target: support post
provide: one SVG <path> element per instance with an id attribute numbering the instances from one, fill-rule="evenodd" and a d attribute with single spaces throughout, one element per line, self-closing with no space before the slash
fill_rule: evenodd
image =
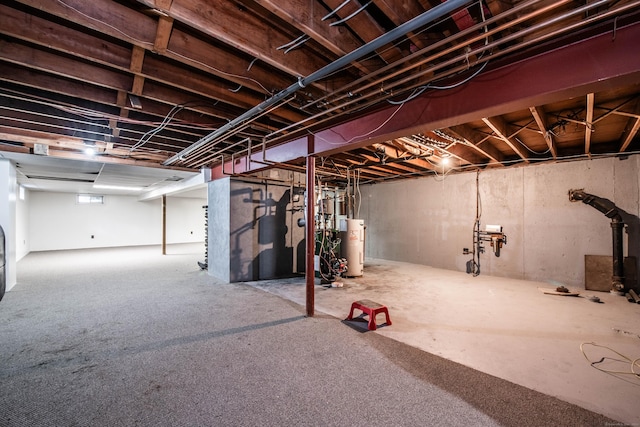
<path id="1" fill-rule="evenodd" d="M 162 196 L 162 255 L 166 255 L 166 194 Z"/>
<path id="2" fill-rule="evenodd" d="M 306 188 L 307 192 L 306 213 L 306 225 L 305 229 L 306 255 L 305 271 L 306 285 L 306 313 L 308 317 L 314 317 L 314 297 L 315 275 L 314 261 L 315 249 L 315 214 L 314 210 L 315 200 L 315 158 L 308 154 L 306 161 Z M 310 136 L 310 144 L 312 144 L 312 136 Z"/>

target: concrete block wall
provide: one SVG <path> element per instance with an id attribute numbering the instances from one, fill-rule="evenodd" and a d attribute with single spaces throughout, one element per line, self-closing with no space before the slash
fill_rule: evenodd
<path id="1" fill-rule="evenodd" d="M 462 254 L 463 248 L 472 248 L 474 222 L 476 215 L 476 178 L 478 183 L 482 229 L 487 224 L 501 224 L 508 238 L 499 258 L 494 256 L 488 244 L 485 253 L 481 255 L 481 274 L 539 281 L 555 281 L 574 286 L 584 286 L 584 255 L 611 255 L 611 233 L 610 220 L 589 205 L 569 202 L 568 193 L 570 189 L 583 188 L 586 192 L 609 199 L 622 209 L 629 235 L 626 255 L 640 257 L 639 241 L 640 187 L 639 181 L 640 155 L 627 158 L 610 158 L 487 170 L 436 177 L 429 177 L 359 186 L 362 196 L 360 211 L 367 227 L 366 256 L 421 264 L 458 271 L 466 271 L 466 263 L 472 256 Z"/>
<path id="2" fill-rule="evenodd" d="M 287 277 L 304 271 L 304 227 L 297 227 L 297 221 L 304 217 L 304 199 L 300 185 L 304 180 L 303 176 L 286 171 L 273 170 L 265 172 L 265 179 L 261 181 L 228 178 L 211 182 L 209 186 L 209 274 L 228 282 L 248 281 Z"/>
<path id="3" fill-rule="evenodd" d="M 230 209 L 230 196 L 231 182 L 230 178 L 225 178 L 208 183 L 208 273 L 213 276 L 227 282 L 230 282 L 230 234 L 229 236 L 231 210 Z"/>

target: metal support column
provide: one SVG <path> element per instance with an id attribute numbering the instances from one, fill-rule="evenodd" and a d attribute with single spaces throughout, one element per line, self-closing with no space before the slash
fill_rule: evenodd
<path id="1" fill-rule="evenodd" d="M 162 195 L 162 255 L 166 255 L 166 195 Z"/>
<path id="2" fill-rule="evenodd" d="M 306 157 L 306 188 L 307 192 L 306 213 L 306 226 L 305 230 L 306 254 L 305 272 L 306 284 L 306 313 L 308 317 L 314 317 L 314 297 L 315 275 L 314 259 L 315 251 L 315 214 L 314 210 L 315 204 L 315 158 L 310 155 Z M 309 143 L 312 144 L 312 139 Z"/>

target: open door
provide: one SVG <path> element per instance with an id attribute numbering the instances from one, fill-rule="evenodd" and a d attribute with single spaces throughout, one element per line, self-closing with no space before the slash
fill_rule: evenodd
<path id="1" fill-rule="evenodd" d="M 5 236 L 3 228 L 0 225 L 0 302 L 4 296 L 6 287 L 5 253 Z"/>

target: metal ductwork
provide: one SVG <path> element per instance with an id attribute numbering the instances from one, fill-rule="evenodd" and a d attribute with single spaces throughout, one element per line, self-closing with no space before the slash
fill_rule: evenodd
<path id="1" fill-rule="evenodd" d="M 612 292 L 622 292 L 624 288 L 624 266 L 623 243 L 623 233 L 624 223 L 616 205 L 609 200 L 585 192 L 581 189 L 569 190 L 569 200 L 573 202 L 580 201 L 593 207 L 605 215 L 606 217 L 611 219 L 613 254 Z"/>

